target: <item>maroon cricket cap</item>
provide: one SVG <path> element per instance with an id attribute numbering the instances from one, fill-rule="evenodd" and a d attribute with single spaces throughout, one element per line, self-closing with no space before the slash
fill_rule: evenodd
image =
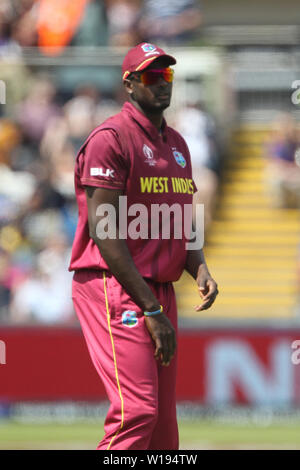
<path id="1" fill-rule="evenodd" d="M 173 57 L 165 53 L 164 50 L 155 45 L 148 43 L 144 42 L 130 49 L 124 59 L 122 66 L 122 74 L 123 80 L 127 78 L 130 73 L 137 71 L 143 70 L 149 66 L 154 60 L 160 57 L 164 57 L 169 59 L 170 65 L 176 64 L 176 59 Z"/>

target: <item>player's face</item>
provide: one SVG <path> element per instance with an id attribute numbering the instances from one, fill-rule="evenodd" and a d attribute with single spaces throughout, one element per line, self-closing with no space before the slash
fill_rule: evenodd
<path id="1" fill-rule="evenodd" d="M 155 71 L 165 69 L 170 66 L 167 61 L 163 58 L 154 61 L 145 71 L 153 72 L 149 77 L 142 77 L 142 72 L 133 74 L 131 79 L 124 82 L 127 90 L 130 95 L 132 100 L 136 102 L 144 111 L 151 113 L 160 113 L 170 105 L 172 89 L 172 81 L 168 81 L 171 79 L 167 71 L 164 79 L 164 72 L 157 72 Z M 152 79 L 151 75 L 155 77 Z M 157 76 L 156 82 L 155 76 Z M 155 83 L 152 84 L 153 80 Z"/>

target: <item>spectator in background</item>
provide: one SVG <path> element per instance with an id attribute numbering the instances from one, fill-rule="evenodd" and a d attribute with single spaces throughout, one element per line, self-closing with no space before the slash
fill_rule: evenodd
<path id="1" fill-rule="evenodd" d="M 81 21 L 71 41 L 70 46 L 104 46 L 108 45 L 108 30 L 105 0 L 89 0 L 85 7 L 84 13 L 81 19 Z"/>
<path id="2" fill-rule="evenodd" d="M 12 7 L 9 1 L 7 0 L 2 0 L 0 4 L 0 50 L 7 49 L 11 46 L 12 43 L 11 38 L 11 24 L 13 16 L 13 12 Z"/>
<path id="3" fill-rule="evenodd" d="M 98 104 L 101 102 L 101 95 L 99 90 L 93 85 L 86 84 L 80 86 L 75 90 L 74 97 L 67 102 L 64 106 L 64 114 L 70 138 L 74 146 L 75 156 L 84 141 L 85 136 L 89 134 L 93 128 L 94 124 L 94 118 Z"/>
<path id="4" fill-rule="evenodd" d="M 72 195 L 74 190 L 73 185 L 74 157 L 83 143 L 85 138 L 91 131 L 94 128 L 120 108 L 119 104 L 114 99 L 103 99 L 99 90 L 91 84 L 86 84 L 79 87 L 75 91 L 74 95 L 63 107 L 63 113 L 55 119 L 50 122 L 41 144 L 41 153 L 43 157 L 50 161 L 53 169 L 57 174 L 63 174 L 63 170 L 68 164 L 72 182 Z"/>
<path id="5" fill-rule="evenodd" d="M 37 45 L 37 25 L 38 5 L 38 1 L 34 0 L 21 0 L 15 5 L 15 9 L 17 16 L 15 20 L 12 25 L 12 39 L 22 47 L 33 47 Z"/>
<path id="6" fill-rule="evenodd" d="M 73 98 L 71 99 L 63 106 L 61 115 L 55 117 L 50 121 L 41 143 L 40 151 L 46 165 L 49 170 L 48 176 L 48 180 L 51 184 L 52 188 L 64 198 L 67 199 L 74 197 L 74 158 L 83 142 L 86 135 L 88 135 L 94 127 L 94 118 L 98 104 L 99 96 L 97 89 L 92 86 L 86 85 L 77 89 Z"/>
<path id="7" fill-rule="evenodd" d="M 27 97 L 18 107 L 17 112 L 17 119 L 22 128 L 25 135 L 32 143 L 39 144 L 51 119 L 60 115 L 61 114 L 60 109 L 55 102 L 56 89 L 52 81 L 47 77 L 36 77 Z"/>
<path id="8" fill-rule="evenodd" d="M 108 25 L 109 45 L 116 46 L 130 47 L 138 43 L 140 40 L 138 32 L 137 24 L 140 13 L 141 5 L 141 0 L 106 0 L 106 4 Z"/>
<path id="9" fill-rule="evenodd" d="M 37 35 L 36 31 L 37 7 L 36 9 L 37 3 L 35 0 L 21 0 L 17 1 L 9 0 L 1 0 L 0 7 L 0 55 L 4 56 L 14 54 L 20 55 L 20 50 L 19 46 L 35 46 Z"/>
<path id="10" fill-rule="evenodd" d="M 103 1 L 97 0 L 39 0 L 39 9 L 37 25 L 38 39 L 38 44 L 42 52 L 47 55 L 58 55 L 62 53 L 65 47 L 70 45 L 83 46 L 92 46 L 107 45 L 107 39 L 106 15 Z"/>
<path id="11" fill-rule="evenodd" d="M 24 238 L 23 238 L 19 228 L 12 224 L 0 227 L 0 323 L 10 321 L 10 313 L 9 308 L 11 301 L 11 294 L 17 286 L 26 280 L 29 274 L 33 260 L 33 254 Z"/>
<path id="12" fill-rule="evenodd" d="M 298 152 L 297 163 L 295 159 L 296 153 L 299 146 L 299 131 L 292 116 L 288 114 L 281 114 L 274 123 L 270 139 L 267 146 L 267 154 L 268 158 L 267 162 L 266 173 L 267 182 L 272 196 L 272 205 L 279 208 L 300 207 L 300 183 L 299 150 Z"/>
<path id="13" fill-rule="evenodd" d="M 39 152 L 39 146 L 46 130 L 53 119 L 61 115 L 61 110 L 55 101 L 56 93 L 56 89 L 54 84 L 48 76 L 40 76 L 38 75 L 31 80 L 32 85 L 29 90 L 26 97 L 13 110 L 21 132 L 21 143 L 14 151 L 12 157 L 12 169 L 19 171 L 30 171 L 38 180 L 43 178 L 45 173 L 45 169 L 41 163 Z"/>
<path id="14" fill-rule="evenodd" d="M 17 171 L 13 171 L 11 164 L 11 158 L 13 150 L 20 144 L 20 133 L 16 125 L 12 122 L 8 120 L 2 119 L 0 122 L 0 202 L 0 223 L 12 220 L 15 217 L 17 217 L 22 207 L 31 197 L 35 188 L 35 183 L 34 178 L 29 172 Z"/>
<path id="15" fill-rule="evenodd" d="M 0 5 L 0 55 L 15 54 L 21 55 L 21 47 L 30 47 L 39 46 L 41 52 L 47 55 L 57 55 L 63 52 L 64 48 L 71 45 L 82 46 L 96 46 L 107 45 L 107 25 L 104 1 L 96 0 L 1 0 Z"/>
<path id="16" fill-rule="evenodd" d="M 30 277 L 22 283 L 15 286 L 10 308 L 11 316 L 12 323 L 29 323 L 36 322 L 48 324 L 75 321 L 71 298 L 71 279 L 67 267 L 69 260 L 69 248 L 67 243 L 63 236 L 56 235 L 54 238 L 49 238 L 46 243 L 44 250 L 36 257 L 36 264 Z"/>
<path id="17" fill-rule="evenodd" d="M 0 323 L 8 319 L 8 307 L 10 300 L 10 290 L 8 280 L 8 275 L 11 264 L 11 260 L 9 259 L 9 255 L 4 250 L 0 248 Z"/>
<path id="18" fill-rule="evenodd" d="M 193 178 L 197 187 L 197 191 L 194 196 L 195 202 L 199 204 L 204 204 L 205 224 L 205 231 L 207 231 L 212 220 L 216 204 L 218 189 L 218 179 L 219 159 L 217 147 L 216 129 L 214 121 L 210 115 L 198 104 L 191 104 L 181 110 L 176 114 L 174 126 L 179 131 L 186 141 L 190 151 L 193 174 Z"/>
<path id="19" fill-rule="evenodd" d="M 191 41 L 196 38 L 199 33 L 202 22 L 202 14 L 198 0 L 144 0 L 144 5 L 139 23 L 139 30 L 142 41 L 147 41 L 157 43 L 172 45 L 181 45 Z"/>
<path id="20" fill-rule="evenodd" d="M 11 0 L 0 0 L 0 7 L 0 79 L 7 85 L 5 90 L 6 96 L 6 102 L 5 111 L 8 115 L 12 110 L 13 106 L 22 99 L 23 99 L 26 94 L 29 83 L 30 74 L 27 68 L 24 64 L 21 57 L 22 53 L 21 47 L 13 36 L 13 29 L 17 16 Z M 2 106 L 0 106 L 0 115 L 4 114 L 4 110 Z"/>

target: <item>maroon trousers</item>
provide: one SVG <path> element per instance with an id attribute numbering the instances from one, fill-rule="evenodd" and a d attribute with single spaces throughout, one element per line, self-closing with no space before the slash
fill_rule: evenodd
<path id="1" fill-rule="evenodd" d="M 154 358 L 154 343 L 146 327 L 143 313 L 112 274 L 104 271 L 81 270 L 74 273 L 72 295 L 75 309 L 81 325 L 92 361 L 105 387 L 110 402 L 110 406 L 104 425 L 105 434 L 97 448 L 103 450 L 178 450 L 178 431 L 176 415 L 176 401 L 175 394 L 177 353 L 167 368 Z M 165 315 L 169 318 L 177 332 L 177 311 L 174 291 L 172 283 L 160 283 L 148 280 L 149 285 L 164 309 Z"/>

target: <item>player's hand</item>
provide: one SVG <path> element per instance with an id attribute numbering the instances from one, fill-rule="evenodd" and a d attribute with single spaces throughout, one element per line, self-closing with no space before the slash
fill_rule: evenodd
<path id="1" fill-rule="evenodd" d="M 198 289 L 199 289 L 199 293 L 203 301 L 201 305 L 197 305 L 195 308 L 196 311 L 200 311 L 208 309 L 214 302 L 218 293 L 218 288 L 217 284 L 211 276 L 205 266 L 199 268 L 197 279 Z"/>
<path id="2" fill-rule="evenodd" d="M 163 366 L 168 366 L 175 353 L 176 347 L 176 336 L 174 328 L 168 318 L 162 313 L 157 315 L 151 316 L 145 316 L 145 323 L 152 338 L 155 344 L 155 351 L 154 355 L 156 359 L 160 359 Z"/>

